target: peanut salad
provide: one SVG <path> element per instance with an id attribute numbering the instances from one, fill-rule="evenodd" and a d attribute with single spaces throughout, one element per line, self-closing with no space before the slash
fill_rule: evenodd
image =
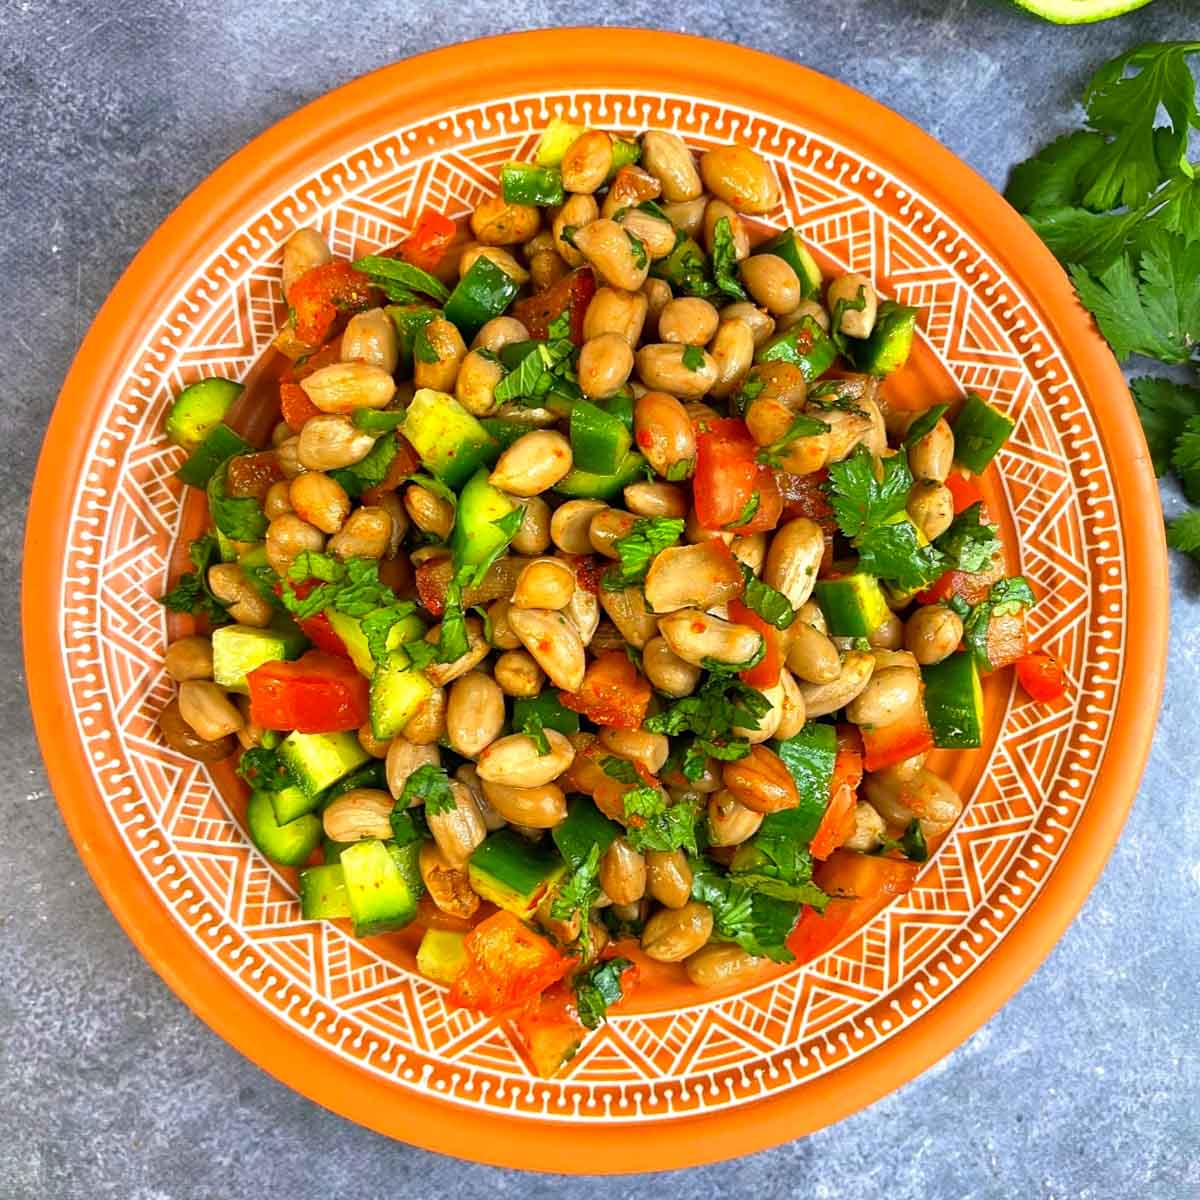
<path id="1" fill-rule="evenodd" d="M 360 938 L 407 930 L 420 973 L 447 986 L 451 1003 L 513 1019 L 538 1074 L 552 1076 L 639 980 L 677 973 L 698 990 L 743 986 L 775 965 L 818 956 L 904 891 L 963 808 L 954 787 L 925 763 L 932 750 L 979 748 L 985 736 L 981 676 L 1012 664 L 1034 700 L 1055 701 L 1065 690 L 1058 665 L 1026 645 L 1030 585 L 1006 572 L 1004 551 L 976 481 L 1011 432 L 1011 420 L 978 396 L 915 407 L 884 382 L 908 360 L 919 312 L 881 297 L 863 274 L 824 275 L 796 230 L 770 226 L 782 193 L 770 164 L 745 146 L 718 146 L 696 156 L 677 135 L 652 130 L 633 140 L 555 120 L 528 161 L 503 166 L 498 189 L 461 222 L 426 211 L 401 246 L 347 263 L 313 229 L 298 230 L 282 249 L 287 315 L 265 387 L 209 378 L 185 388 L 168 413 L 167 434 L 189 452 L 178 476 L 206 497 L 210 530 L 190 545 L 191 568 L 162 599 L 181 619 L 164 664 L 179 690 L 158 721 L 173 751 L 209 763 L 239 755 L 249 837 L 270 862 L 294 869 L 304 917 L 345 921 Z"/>

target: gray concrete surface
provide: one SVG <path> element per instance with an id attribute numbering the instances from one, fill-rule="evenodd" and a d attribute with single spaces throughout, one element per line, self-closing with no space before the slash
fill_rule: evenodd
<path id="1" fill-rule="evenodd" d="M 1053 29 L 988 0 L 712 0 L 706 5 L 634 0 L 615 7 L 576 1 L 514 0 L 509 6 L 320 0 L 280 3 L 0 0 L 0 598 L 0 657 L 10 681 L 0 694 L 0 1018 L 0 1197 L 4 1200 L 199 1200 L 457 1195 L 578 1196 L 580 1182 L 493 1170 L 424 1153 L 353 1126 L 281 1087 L 202 1026 L 138 957 L 87 878 L 60 821 L 31 731 L 23 685 L 17 607 L 24 507 L 44 427 L 75 346 L 118 274 L 166 213 L 224 157 L 294 107 L 367 70 L 414 52 L 495 31 L 593 21 L 684 29 L 788 55 L 856 85 L 925 127 L 997 185 L 1010 165 L 1064 127 L 1091 67 L 1137 41 L 1196 36 L 1196 8 L 1185 0 L 1161 0 L 1139 13 L 1093 28 Z M 1200 1197 L 1200 1015 L 1197 998 L 1200 897 L 1200 605 L 1195 567 L 1175 559 L 1169 686 L 1149 769 L 1127 829 L 1090 901 L 1046 964 L 998 1016 L 943 1063 L 874 1107 L 806 1140 L 714 1168 L 594 1184 L 606 1196 L 711 1197 L 1112 1197 L 1169 1200 Z"/>

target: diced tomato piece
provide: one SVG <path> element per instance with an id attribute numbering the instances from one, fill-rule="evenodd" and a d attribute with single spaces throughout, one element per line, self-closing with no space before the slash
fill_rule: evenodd
<path id="1" fill-rule="evenodd" d="M 304 733 L 318 733 L 355 730 L 368 719 L 368 682 L 347 659 L 311 650 L 298 660 L 265 663 L 248 674 L 252 721 L 263 729 L 294 730 Z"/>
<path id="2" fill-rule="evenodd" d="M 966 475 L 957 469 L 952 470 L 945 481 L 945 485 L 953 496 L 955 516 L 959 514 L 974 504 L 983 502 L 983 495 L 975 477 Z"/>
<path id="3" fill-rule="evenodd" d="M 854 833 L 854 813 L 857 802 L 857 790 L 862 779 L 863 769 L 862 743 L 859 730 L 851 724 L 842 724 L 837 727 L 837 751 L 831 780 L 830 800 L 810 847 L 813 857 L 820 859 L 826 858 Z"/>
<path id="4" fill-rule="evenodd" d="M 321 652 L 349 659 L 349 653 L 342 639 L 334 632 L 329 617 L 324 611 L 311 617 L 296 621 L 305 635 Z"/>
<path id="5" fill-rule="evenodd" d="M 917 700 L 906 713 L 885 725 L 859 727 L 865 750 L 863 764 L 868 771 L 877 771 L 933 749 L 933 738 L 922 698 L 918 696 Z"/>
<path id="6" fill-rule="evenodd" d="M 294 313 L 295 337 L 312 345 L 319 345 L 327 339 L 340 313 L 356 312 L 369 307 L 372 296 L 372 286 L 367 276 L 355 270 L 345 261 L 334 261 L 309 269 L 295 281 L 287 294 L 287 303 Z"/>
<path id="7" fill-rule="evenodd" d="M 236 497 L 253 497 L 261 502 L 272 484 L 285 478 L 274 449 L 255 453 L 238 455 L 230 460 L 226 477 L 226 488 L 228 495 Z"/>
<path id="8" fill-rule="evenodd" d="M 986 599 L 992 584 L 1005 576 L 1005 567 L 1003 553 L 998 551 L 994 556 L 991 564 L 982 572 L 966 572 L 954 570 L 946 572 L 930 587 L 917 594 L 916 600 L 920 605 L 943 602 L 953 596 L 957 596 L 969 605 L 975 605 Z"/>
<path id="9" fill-rule="evenodd" d="M 458 232 L 454 221 L 433 209 L 424 209 L 419 217 L 411 233 L 396 250 L 396 256 L 412 265 L 431 272 L 438 266 Z"/>
<path id="10" fill-rule="evenodd" d="M 596 291 L 595 279 L 590 267 L 583 267 L 562 278 L 548 289 L 519 301 L 513 307 L 513 315 L 527 327 L 531 338 L 541 340 L 547 337 L 550 324 L 565 311 L 571 311 L 571 339 L 577 345 L 582 345 L 584 314 Z"/>
<path id="11" fill-rule="evenodd" d="M 1034 652 L 1017 659 L 1015 665 L 1017 676 L 1022 687 L 1034 701 L 1046 703 L 1061 699 L 1066 695 L 1067 687 L 1064 671 L 1055 658 L 1043 652 Z"/>
<path id="12" fill-rule="evenodd" d="M 871 855 L 842 849 L 836 852 L 826 861 L 814 867 L 814 881 L 829 895 L 841 899 L 869 900 L 884 896 L 885 901 L 910 891 L 921 864 L 908 860 Z"/>
<path id="13" fill-rule="evenodd" d="M 779 681 L 783 660 L 780 631 L 769 623 L 738 599 L 729 601 L 728 609 L 731 621 L 753 628 L 763 635 L 765 646 L 764 658 L 754 667 L 739 673 L 740 679 L 749 686 L 762 690 L 774 687 Z"/>
<path id="14" fill-rule="evenodd" d="M 732 529 L 746 510 L 759 486 L 760 466 L 756 461 L 757 447 L 743 421 L 732 418 L 710 420 L 708 430 L 698 434 L 696 466 L 693 482 L 693 497 L 697 520 L 703 528 L 714 530 Z"/>
<path id="15" fill-rule="evenodd" d="M 494 1014 L 523 1004 L 563 977 L 573 961 L 560 953 L 549 940 L 530 929 L 511 913 L 501 910 L 479 923 L 463 939 L 468 963 L 450 988 L 451 1004 L 489 1014 Z"/>
<path id="16" fill-rule="evenodd" d="M 1016 662 L 1027 652 L 1026 609 L 1020 608 L 1014 612 L 992 613 L 989 619 L 987 634 L 987 655 L 991 670 L 997 670 Z"/>
<path id="17" fill-rule="evenodd" d="M 321 411 L 310 399 L 299 384 L 285 381 L 280 383 L 280 401 L 282 418 L 294 433 L 298 433 L 310 418 L 320 415 Z"/>
<path id="18" fill-rule="evenodd" d="M 778 524 L 782 512 L 783 504 L 775 473 L 772 469 L 760 464 L 755 480 L 754 489 L 759 498 L 759 503 L 750 520 L 745 524 L 732 528 L 731 532 L 738 536 L 746 536 L 775 529 Z"/>
<path id="19" fill-rule="evenodd" d="M 559 691 L 559 699 L 562 704 L 602 726 L 632 729 L 638 729 L 644 720 L 651 696 L 650 685 L 623 651 L 613 650 L 602 654 L 591 662 L 587 668 L 582 686 L 578 692 Z"/>
<path id="20" fill-rule="evenodd" d="M 833 897 L 823 915 L 807 906 L 786 944 L 801 963 L 810 961 L 823 953 L 873 917 L 895 897 L 911 889 L 920 865 L 909 861 L 868 855 L 846 850 L 836 850 L 826 861 L 815 864 L 814 882 Z"/>
<path id="21" fill-rule="evenodd" d="M 848 755 L 862 755 L 864 749 L 860 730 L 858 726 L 848 722 L 841 722 L 836 727 L 836 745 L 838 752 Z M 849 776 L 853 774 L 853 761 L 847 757 L 843 762 L 842 770 Z M 857 787 L 861 779 L 861 769 L 857 778 L 853 778 L 853 786 Z M 835 762 L 835 772 L 837 767 Z"/>
<path id="22" fill-rule="evenodd" d="M 516 1026 L 535 1072 L 542 1078 L 552 1078 L 575 1056 L 588 1032 L 577 1017 L 572 990 L 565 983 L 557 983 L 528 1004 L 516 1018 Z"/>

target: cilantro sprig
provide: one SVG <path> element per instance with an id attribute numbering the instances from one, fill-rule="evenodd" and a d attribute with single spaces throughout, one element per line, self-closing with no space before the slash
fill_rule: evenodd
<path id="1" fill-rule="evenodd" d="M 1200 368 L 1200 179 L 1189 155 L 1189 139 L 1200 118 L 1193 64 L 1200 51 L 1200 41 L 1141 44 L 1099 67 L 1083 94 L 1088 128 L 1058 138 L 1012 171 L 1005 194 L 1068 270 L 1080 297 L 1120 360 L 1140 355 L 1176 367 Z M 1142 375 L 1130 382 L 1156 471 L 1160 476 L 1173 466 L 1191 503 L 1200 503 L 1200 470 L 1188 422 L 1200 414 L 1200 393 L 1180 379 Z M 1200 516 L 1194 509 L 1168 523 L 1168 544 L 1200 560 Z"/>
<path id="2" fill-rule="evenodd" d="M 945 557 L 936 546 L 923 544 L 915 526 L 906 516 L 905 507 L 914 482 L 905 457 L 899 454 L 879 460 L 861 444 L 850 457 L 829 467 L 828 492 L 832 509 L 839 527 L 857 549 L 862 570 L 890 581 L 902 589 L 917 590 L 939 577 L 945 568 Z"/>

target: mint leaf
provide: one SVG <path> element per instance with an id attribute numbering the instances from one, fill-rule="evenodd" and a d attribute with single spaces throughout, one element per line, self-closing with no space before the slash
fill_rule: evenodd
<path id="1" fill-rule="evenodd" d="M 786 596 L 761 580 L 743 562 L 741 566 L 744 584 L 743 603 L 765 621 L 781 630 L 789 627 L 795 619 L 795 612 Z"/>
<path id="2" fill-rule="evenodd" d="M 368 276 L 372 283 L 398 302 L 404 302 L 409 296 L 398 294 L 417 292 L 444 304 L 451 294 L 442 282 L 429 273 L 398 258 L 371 255 L 360 258 L 351 264 L 352 268 Z M 394 298 L 392 292 L 398 293 Z"/>

